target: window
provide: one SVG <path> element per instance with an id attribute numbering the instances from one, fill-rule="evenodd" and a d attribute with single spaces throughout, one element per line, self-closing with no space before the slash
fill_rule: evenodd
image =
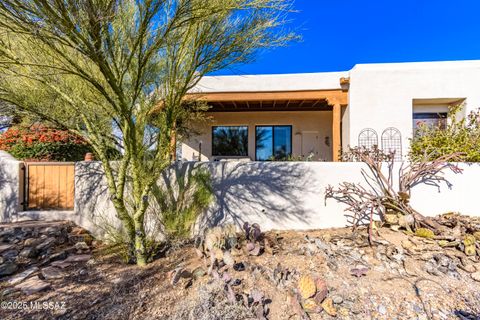
<path id="1" fill-rule="evenodd" d="M 415 133 L 420 126 L 427 126 L 433 128 L 445 129 L 447 125 L 447 112 L 431 112 L 427 113 L 413 113 L 413 129 Z"/>
<path id="2" fill-rule="evenodd" d="M 214 126 L 212 129 L 212 156 L 248 156 L 248 126 Z"/>
<path id="3" fill-rule="evenodd" d="M 292 126 L 256 126 L 255 139 L 256 137 L 256 160 L 259 161 L 284 159 L 291 155 L 292 151 Z"/>

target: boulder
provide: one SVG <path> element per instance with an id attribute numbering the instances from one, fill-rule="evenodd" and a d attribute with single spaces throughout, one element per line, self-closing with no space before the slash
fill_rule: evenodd
<path id="1" fill-rule="evenodd" d="M 38 271 L 38 269 L 37 267 L 33 267 L 31 268 L 26 270 L 22 272 L 15 275 L 6 282 L 11 285 L 15 285 L 21 282 L 27 278 L 34 273 Z"/>
<path id="2" fill-rule="evenodd" d="M 67 258 L 67 252 L 65 251 L 60 251 L 62 252 L 55 253 L 49 256 L 49 261 L 65 260 L 63 259 Z"/>
<path id="3" fill-rule="evenodd" d="M 39 251 L 41 251 L 49 248 L 53 246 L 56 240 L 54 237 L 47 237 L 43 242 L 36 246 L 36 250 Z"/>
<path id="4" fill-rule="evenodd" d="M 7 261 L 0 265 L 0 276 L 3 276 L 10 275 L 16 272 L 18 268 L 18 266 L 17 264 L 13 262 Z"/>
<path id="5" fill-rule="evenodd" d="M 2 257 L 6 260 L 12 260 L 14 259 L 18 256 L 19 252 L 17 250 L 13 249 L 11 250 L 9 250 L 2 253 Z"/>
<path id="6" fill-rule="evenodd" d="M 77 242 L 74 246 L 77 251 L 89 251 L 90 249 L 90 248 L 86 243 L 82 241 L 83 242 Z"/>
<path id="7" fill-rule="evenodd" d="M 75 262 L 84 262 L 88 261 L 91 257 L 91 255 L 87 254 L 83 255 L 72 255 L 67 258 L 64 262 L 70 262 L 68 263 Z"/>
<path id="8" fill-rule="evenodd" d="M 55 267 L 49 266 L 50 267 L 43 268 L 41 271 L 42 276 L 46 279 L 48 280 L 55 279 L 59 279 L 64 277 L 66 275 L 61 270 Z"/>
<path id="9" fill-rule="evenodd" d="M 28 295 L 31 294 L 38 292 L 43 291 L 51 287 L 52 286 L 48 283 L 42 280 L 37 276 L 35 276 L 21 283 L 16 285 L 15 288 L 20 290 L 26 294 Z"/>
<path id="10" fill-rule="evenodd" d="M 24 247 L 24 248 L 19 254 L 20 257 L 27 258 L 32 258 L 36 257 L 37 253 L 36 249 L 32 247 Z"/>
<path id="11" fill-rule="evenodd" d="M 1 244 L 0 247 L 0 254 L 2 254 L 4 252 L 9 250 L 14 249 L 15 246 L 12 244 Z"/>

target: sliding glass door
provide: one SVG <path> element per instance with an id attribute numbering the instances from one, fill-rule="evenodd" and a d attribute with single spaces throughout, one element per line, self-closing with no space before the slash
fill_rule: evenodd
<path id="1" fill-rule="evenodd" d="M 256 126 L 255 136 L 256 138 L 256 161 L 280 160 L 288 158 L 292 152 L 292 127 L 287 125 L 288 126 Z"/>

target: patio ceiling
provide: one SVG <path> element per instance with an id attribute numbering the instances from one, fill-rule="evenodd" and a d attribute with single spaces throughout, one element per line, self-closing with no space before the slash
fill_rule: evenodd
<path id="1" fill-rule="evenodd" d="M 251 111 L 331 111 L 334 105 L 344 105 L 348 104 L 348 93 L 340 90 L 317 90 L 315 91 L 297 91 L 275 92 L 224 92 L 208 93 L 190 94 L 190 98 L 198 99 L 207 101 L 211 107 L 210 112 L 228 112 Z"/>
<path id="2" fill-rule="evenodd" d="M 226 101 L 208 102 L 211 107 L 210 112 L 230 112 L 253 111 L 332 111 L 332 106 L 328 104 L 327 100 L 323 99 L 321 100 L 276 100 L 254 101 Z"/>

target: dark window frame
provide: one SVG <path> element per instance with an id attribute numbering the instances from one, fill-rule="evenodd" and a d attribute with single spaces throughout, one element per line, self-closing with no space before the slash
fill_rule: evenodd
<path id="1" fill-rule="evenodd" d="M 274 151 L 275 145 L 275 139 L 274 128 L 277 127 L 289 127 L 290 129 L 290 142 L 291 152 L 289 153 L 290 157 L 293 153 L 293 126 L 291 125 L 256 125 L 255 128 L 255 161 L 277 161 L 275 160 L 258 160 L 257 155 L 257 128 L 260 127 L 267 127 L 272 128 L 272 147 L 273 145 L 272 152 L 272 156 L 274 156 L 275 150 Z"/>
<path id="2" fill-rule="evenodd" d="M 448 116 L 448 112 L 413 112 L 412 119 L 413 128 L 414 134 L 416 130 L 415 123 L 418 120 L 427 120 L 432 119 L 436 120 L 445 119 L 445 126 L 449 125 L 448 124 L 447 122 Z"/>
<path id="3" fill-rule="evenodd" d="M 211 127 L 211 140 L 212 152 L 212 156 L 217 157 L 248 157 L 249 155 L 249 148 L 248 144 L 249 138 L 249 126 L 247 125 L 217 125 Z M 215 129 L 220 127 L 237 128 L 246 128 L 247 136 L 246 155 L 220 155 L 215 152 L 216 151 L 214 147 L 214 133 Z"/>

